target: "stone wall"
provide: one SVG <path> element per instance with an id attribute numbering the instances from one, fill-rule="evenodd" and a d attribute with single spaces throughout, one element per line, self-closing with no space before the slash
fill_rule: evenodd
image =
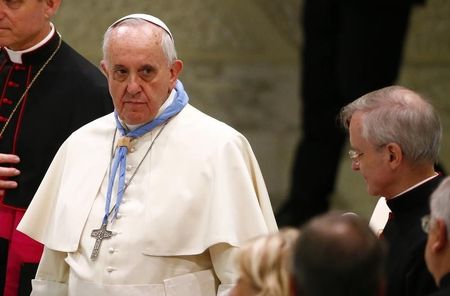
<path id="1" fill-rule="evenodd" d="M 101 57 L 100 45 L 103 33 L 114 20 L 129 13 L 142 12 L 158 16 L 166 22 L 175 38 L 179 56 L 185 63 L 182 79 L 189 94 L 193 105 L 241 131 L 249 140 L 260 163 L 275 209 L 287 192 L 293 150 L 299 137 L 298 118 L 300 107 L 298 97 L 298 75 L 299 71 L 298 52 L 301 40 L 298 24 L 300 0 L 192 0 L 188 1 L 174 0 L 154 1 L 132 0 L 101 0 L 93 1 L 83 0 L 71 1 L 65 0 L 55 20 L 56 24 L 64 39 L 94 63 L 98 64 Z M 449 42 L 450 22 L 450 0 L 428 0 L 428 5 L 414 11 L 400 83 L 428 94 L 443 115 L 446 129 L 450 131 L 450 102 L 447 98 L 450 88 L 450 46 Z M 367 215 L 372 204 L 360 196 L 365 194 L 362 180 L 350 172 L 348 163 L 343 161 L 335 205 Z M 450 169 L 450 152 L 443 151 L 444 161 Z M 450 139 L 444 141 L 447 148 Z"/>

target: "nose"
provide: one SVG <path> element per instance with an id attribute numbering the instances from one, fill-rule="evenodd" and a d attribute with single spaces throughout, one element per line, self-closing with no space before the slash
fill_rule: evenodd
<path id="1" fill-rule="evenodd" d="M 127 86 L 127 92 L 131 95 L 133 96 L 137 94 L 142 90 L 139 77 L 136 75 L 130 75 L 128 79 Z"/>
<path id="2" fill-rule="evenodd" d="M 352 161 L 351 166 L 352 166 L 352 170 L 357 171 L 359 170 L 359 162 L 357 161 Z"/>

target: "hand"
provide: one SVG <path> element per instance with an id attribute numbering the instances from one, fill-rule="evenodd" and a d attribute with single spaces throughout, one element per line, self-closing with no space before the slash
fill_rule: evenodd
<path id="1" fill-rule="evenodd" d="M 16 164 L 20 162 L 20 158 L 16 155 L 12 154 L 6 154 L 0 153 L 0 192 L 5 189 L 9 189 L 16 188 L 18 184 L 16 183 L 18 182 L 8 180 L 9 177 L 13 177 L 19 175 L 20 171 L 19 170 L 15 168 L 10 166 L 10 164 Z"/>

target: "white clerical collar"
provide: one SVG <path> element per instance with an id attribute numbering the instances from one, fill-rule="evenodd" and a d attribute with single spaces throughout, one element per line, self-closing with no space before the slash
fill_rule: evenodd
<path id="1" fill-rule="evenodd" d="M 436 173 L 434 175 L 412 186 L 400 193 L 393 197 L 394 198 L 395 198 L 409 191 L 410 191 L 419 186 L 434 178 L 440 174 Z"/>
<path id="2" fill-rule="evenodd" d="M 174 87 L 166 100 L 161 106 L 155 118 L 165 111 L 164 110 L 173 102 L 173 101 L 176 95 L 176 91 Z M 125 124 L 122 119 L 119 118 L 122 125 L 129 129 L 131 131 L 144 124 L 129 125 L 131 124 Z"/>
<path id="3" fill-rule="evenodd" d="M 42 46 L 50 40 L 53 35 L 55 31 L 55 26 L 51 23 L 50 22 L 51 28 L 51 30 L 47 36 L 41 41 L 35 45 L 29 48 L 24 50 L 16 51 L 9 49 L 6 46 L 5 49 L 10 59 L 13 63 L 22 64 L 22 55 L 26 53 L 30 52 Z"/>

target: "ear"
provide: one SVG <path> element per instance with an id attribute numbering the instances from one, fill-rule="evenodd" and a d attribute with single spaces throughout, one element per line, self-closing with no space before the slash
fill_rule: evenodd
<path id="1" fill-rule="evenodd" d="M 430 232 L 430 236 L 432 240 L 431 246 L 431 250 L 435 253 L 439 253 L 440 252 L 447 247 L 447 243 L 448 239 L 447 234 L 447 228 L 445 222 L 441 219 L 436 219 L 433 226 L 431 227 Z"/>
<path id="2" fill-rule="evenodd" d="M 403 160 L 403 156 L 401 147 L 396 143 L 390 143 L 386 145 L 386 148 L 389 155 L 388 154 L 389 160 L 389 165 L 390 165 L 392 169 L 397 169 L 395 168 L 399 167 Z"/>
<path id="3" fill-rule="evenodd" d="M 60 6 L 61 2 L 61 0 L 44 0 L 46 5 L 45 10 L 45 16 L 50 19 L 51 18 L 55 15 Z"/>
<path id="4" fill-rule="evenodd" d="M 108 78 L 109 78 L 107 69 L 107 65 L 105 60 L 101 60 L 100 65 L 101 70 L 104 75 Z"/>
<path id="5" fill-rule="evenodd" d="M 170 70 L 170 76 L 171 74 L 170 80 L 172 87 L 175 87 L 175 84 L 183 68 L 183 62 L 180 60 L 175 60 L 172 64 Z"/>

